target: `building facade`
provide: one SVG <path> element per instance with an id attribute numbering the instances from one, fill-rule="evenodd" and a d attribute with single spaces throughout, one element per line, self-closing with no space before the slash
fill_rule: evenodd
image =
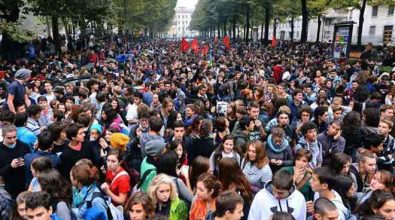
<path id="1" fill-rule="evenodd" d="M 172 26 L 171 26 L 169 31 L 168 32 L 168 36 L 175 39 L 180 39 L 185 36 L 186 37 L 191 38 L 199 34 L 198 33 L 197 31 L 191 30 L 189 28 L 191 20 L 192 15 L 194 10 L 193 8 L 182 7 L 178 7 L 176 8 L 175 9 L 175 15 L 173 19 Z"/>
<path id="2" fill-rule="evenodd" d="M 394 6 L 381 5 L 375 6 L 367 5 L 364 15 L 364 19 L 362 37 L 362 44 L 366 44 L 371 43 L 375 45 L 391 44 L 395 46 L 395 21 Z M 317 33 L 318 27 L 318 21 L 316 18 L 309 21 L 308 30 L 308 42 L 314 42 L 319 34 L 321 42 L 332 42 L 333 40 L 334 28 L 335 24 L 342 22 L 354 22 L 352 39 L 352 43 L 356 44 L 358 35 L 359 17 L 359 10 L 350 8 L 346 9 L 329 9 L 323 14 L 321 28 L 319 33 Z M 276 34 L 277 38 L 280 39 L 289 40 L 291 33 L 291 23 L 290 18 L 278 23 Z M 299 41 L 301 36 L 302 24 L 302 17 L 294 18 L 294 40 Z M 273 36 L 273 26 L 271 24 L 269 36 Z"/>

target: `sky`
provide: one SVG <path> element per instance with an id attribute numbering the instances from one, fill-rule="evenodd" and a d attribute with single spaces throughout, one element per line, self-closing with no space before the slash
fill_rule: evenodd
<path id="1" fill-rule="evenodd" d="M 199 1 L 197 0 L 178 0 L 177 3 L 177 7 L 183 7 L 194 8 L 196 4 Z"/>

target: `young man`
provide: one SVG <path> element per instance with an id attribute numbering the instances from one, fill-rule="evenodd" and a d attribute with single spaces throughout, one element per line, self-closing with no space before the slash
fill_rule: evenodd
<path id="1" fill-rule="evenodd" d="M 258 118 L 260 110 L 260 104 L 259 106 L 258 102 L 251 102 L 248 107 L 248 112 L 249 116 L 254 123 L 255 124 L 254 129 L 254 130 L 249 133 L 249 138 L 251 141 L 256 140 L 264 140 L 266 136 L 266 131 L 265 133 L 264 127 L 261 121 L 258 120 Z"/>
<path id="2" fill-rule="evenodd" d="M 321 144 L 322 148 L 322 154 L 323 160 L 324 160 L 330 157 L 333 153 L 343 152 L 345 147 L 345 140 L 341 135 L 342 122 L 340 121 L 335 120 L 330 123 L 326 131 L 320 133 L 317 137 L 318 142 Z"/>
<path id="3" fill-rule="evenodd" d="M 22 142 L 18 141 L 16 137 L 17 133 L 17 128 L 13 125 L 5 125 L 3 128 L 3 142 L 0 143 L 0 176 L 4 177 L 5 188 L 10 194 L 14 200 L 18 194 L 25 190 L 25 183 L 26 185 L 25 176 L 25 163 L 23 158 L 29 151 L 29 147 Z"/>
<path id="4" fill-rule="evenodd" d="M 56 99 L 56 97 L 53 91 L 53 87 L 51 83 L 52 82 L 46 81 L 44 83 L 44 88 L 46 92 L 47 93 L 43 96 L 45 96 L 48 103 L 52 102 L 51 101 Z"/>
<path id="5" fill-rule="evenodd" d="M 46 127 L 46 128 L 51 124 L 53 123 L 53 112 L 49 105 L 48 99 L 44 96 L 40 96 L 38 99 L 38 104 L 41 108 L 42 110 L 40 116 L 38 120 L 40 127 Z"/>
<path id="6" fill-rule="evenodd" d="M 51 205 L 51 196 L 46 192 L 33 192 L 26 195 L 25 202 L 26 206 L 27 218 L 29 220 L 61 220 L 55 215 L 57 214 L 53 214 L 53 209 Z"/>
<path id="7" fill-rule="evenodd" d="M 339 213 L 335 204 L 328 199 L 323 197 L 321 197 L 314 202 L 314 215 L 313 215 L 316 220 L 338 220 L 339 218 Z"/>
<path id="8" fill-rule="evenodd" d="M 216 210 L 212 217 L 209 213 L 209 215 L 207 219 L 212 220 L 240 220 L 244 215 L 243 211 L 244 203 L 243 199 L 240 195 L 235 192 L 231 191 L 225 191 L 220 194 L 216 199 Z"/>
<path id="9" fill-rule="evenodd" d="M 339 194 L 331 188 L 336 184 L 336 177 L 327 169 L 323 167 L 320 167 L 315 169 L 311 179 L 310 184 L 312 189 L 315 193 L 314 198 L 316 200 L 323 197 L 331 201 L 336 206 L 339 216 L 339 220 L 343 220 L 350 219 L 352 213 L 345 207 Z M 312 214 L 316 212 L 312 207 L 314 206 L 312 201 L 307 201 L 307 211 Z"/>
<path id="10" fill-rule="evenodd" d="M 313 156 L 311 161 L 309 164 L 312 169 L 316 168 L 321 166 L 323 160 L 322 157 L 322 147 L 321 143 L 317 141 L 317 127 L 313 122 L 309 122 L 302 125 L 301 129 L 300 129 L 303 136 L 300 139 L 295 147 L 295 151 L 301 148 L 303 148 L 311 151 Z"/>
<path id="11" fill-rule="evenodd" d="M 142 101 L 143 97 L 143 96 L 139 91 L 138 93 L 137 91 L 133 93 L 133 104 L 129 104 L 126 108 L 127 112 L 126 117 L 127 122 L 128 120 L 129 129 L 134 125 L 138 123 L 138 107 Z"/>
<path id="12" fill-rule="evenodd" d="M 277 212 L 286 212 L 292 214 L 293 217 L 298 220 L 302 220 L 306 219 L 306 202 L 304 197 L 295 187 L 293 183 L 293 177 L 288 171 L 284 170 L 279 170 L 273 175 L 272 181 L 268 182 L 262 190 L 257 193 L 252 203 L 249 214 L 248 220 L 269 220 L 271 215 Z"/>
<path id="13" fill-rule="evenodd" d="M 240 148 L 238 149 L 243 149 L 243 153 L 245 151 L 246 147 L 246 145 L 249 141 L 249 133 L 253 131 L 255 126 L 253 121 L 250 117 L 246 116 L 243 116 L 238 122 L 238 129 L 233 132 L 232 134 L 235 138 L 234 143 L 235 147 Z"/>
<path id="14" fill-rule="evenodd" d="M 140 144 L 141 148 L 142 158 L 145 158 L 147 153 L 145 149 L 147 145 L 152 145 L 158 147 L 158 148 L 163 147 L 166 145 L 164 138 L 159 134 L 163 126 L 163 122 L 160 117 L 156 116 L 151 116 L 149 119 L 149 126 L 150 130 L 146 133 L 142 133 L 139 138 L 140 138 Z"/>
<path id="15" fill-rule="evenodd" d="M 17 128 L 17 140 L 18 140 L 24 143 L 29 146 L 30 150 L 33 151 L 34 149 L 34 145 L 35 145 L 37 140 L 37 136 L 31 131 L 26 127 L 27 120 L 28 118 L 26 113 L 17 113 L 15 117 L 15 122 L 14 124 Z"/>
<path id="16" fill-rule="evenodd" d="M 40 126 L 39 121 L 38 121 L 41 115 L 41 111 L 42 111 L 41 107 L 38 105 L 31 105 L 27 110 L 28 116 L 27 123 L 26 127 L 36 135 L 39 135 L 45 128 L 45 126 L 43 127 Z"/>
<path id="17" fill-rule="evenodd" d="M 92 104 L 97 108 L 99 107 L 97 99 L 96 98 L 98 90 L 99 92 L 99 88 L 100 82 L 96 79 L 90 79 L 87 83 L 87 87 L 90 91 L 89 99 Z"/>
<path id="18" fill-rule="evenodd" d="M 30 77 L 31 71 L 26 69 L 19 69 L 15 74 L 15 81 L 13 81 L 8 87 L 7 93 L 8 92 L 7 100 L 5 103 L 5 109 L 9 109 L 11 112 L 16 113 L 16 108 L 15 106 L 22 104 L 26 104 L 26 106 L 30 106 L 31 102 L 28 96 L 25 91 L 24 83 L 26 83 Z"/>
<path id="19" fill-rule="evenodd" d="M 355 164 L 353 164 L 350 168 L 350 175 L 352 178 L 354 183 L 357 190 L 357 192 L 363 192 L 366 187 L 369 187 L 370 181 L 373 177 L 375 173 L 377 168 L 376 163 L 376 155 L 373 154 L 369 152 L 365 152 L 360 155 L 359 162 Z"/>
<path id="20" fill-rule="evenodd" d="M 390 133 L 393 127 L 393 122 L 387 119 L 381 119 L 379 123 L 378 129 L 378 133 L 384 136 L 383 147 L 383 152 L 378 155 L 378 166 L 379 170 L 381 169 L 385 169 L 391 172 L 393 171 L 393 165 L 395 161 L 394 155 L 395 153 L 395 140 L 393 136 Z"/>
<path id="21" fill-rule="evenodd" d="M 381 105 L 380 112 L 380 119 L 386 119 L 392 121 L 394 120 L 394 109 L 392 105 L 388 105 L 386 104 L 382 106 Z"/>

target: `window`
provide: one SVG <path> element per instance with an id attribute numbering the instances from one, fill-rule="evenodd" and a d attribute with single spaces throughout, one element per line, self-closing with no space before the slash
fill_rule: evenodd
<path id="1" fill-rule="evenodd" d="M 393 26 L 391 25 L 389 26 L 384 26 L 383 40 L 383 44 L 384 43 L 386 44 L 390 42 L 392 38 Z"/>
<path id="2" fill-rule="evenodd" d="M 372 9 L 372 17 L 377 17 L 378 11 L 378 6 L 373 6 Z"/>
<path id="3" fill-rule="evenodd" d="M 376 26 L 370 26 L 369 31 L 369 35 L 375 35 L 376 30 Z"/>
<path id="4" fill-rule="evenodd" d="M 394 14 L 394 6 L 389 6 L 388 11 L 388 16 L 393 16 Z"/>

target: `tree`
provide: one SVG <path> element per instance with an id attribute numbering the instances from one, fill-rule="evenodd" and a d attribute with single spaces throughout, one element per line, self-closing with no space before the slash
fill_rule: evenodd
<path id="1" fill-rule="evenodd" d="M 307 5 L 307 0 L 301 0 L 301 4 L 302 18 L 302 25 L 301 38 L 300 42 L 302 43 L 305 43 L 307 41 L 308 27 L 309 15 Z"/>
<path id="2" fill-rule="evenodd" d="M 290 20 L 291 31 L 290 36 L 291 42 L 293 42 L 294 38 L 294 19 L 300 15 L 301 15 L 301 5 L 299 1 L 285 0 L 279 0 L 277 1 L 276 1 L 273 7 L 274 7 L 274 12 L 272 13 L 276 14 L 279 19 L 283 21 L 288 21 L 289 18 Z"/>
<path id="3" fill-rule="evenodd" d="M 309 1 L 308 3 L 308 7 L 310 12 L 310 16 L 313 17 L 317 17 L 318 25 L 316 38 L 316 42 L 317 44 L 320 40 L 320 36 L 322 23 L 322 16 L 329 7 L 330 0 L 316 0 L 312 1 Z"/>

